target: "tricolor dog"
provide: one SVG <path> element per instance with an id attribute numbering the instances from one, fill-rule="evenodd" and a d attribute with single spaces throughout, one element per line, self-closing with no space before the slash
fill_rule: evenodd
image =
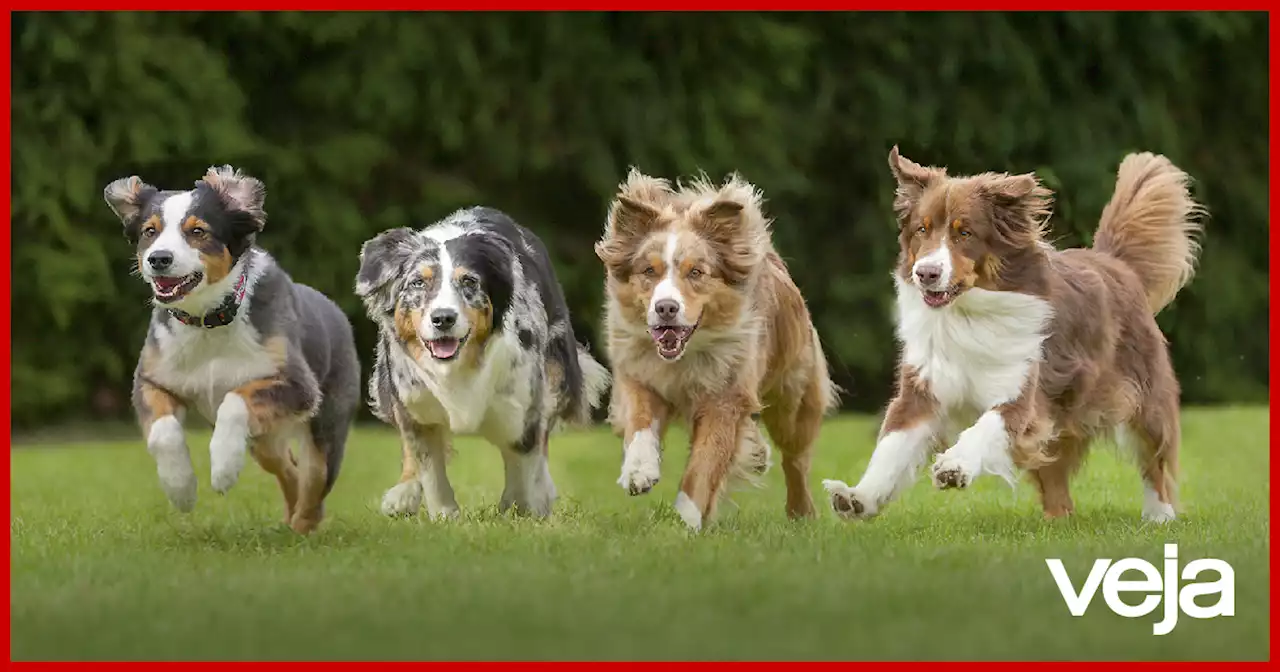
<path id="1" fill-rule="evenodd" d="M 216 492 L 225 493 L 236 483 L 248 453 L 277 478 L 285 501 L 284 522 L 300 533 L 310 533 L 323 518 L 323 502 L 338 476 L 351 421 L 359 402 L 360 372 L 350 323 L 334 303 L 314 289 L 294 282 L 255 241 L 266 222 L 264 184 L 228 166 L 212 168 L 189 190 L 160 190 L 135 176 L 115 180 L 105 188 L 104 198 L 123 224 L 126 236 L 136 248 L 136 271 L 152 289 L 154 309 L 134 378 L 133 403 L 164 491 L 175 508 L 190 512 L 196 501 L 197 483 L 182 427 L 189 410 L 215 424 L 210 446 L 211 484 Z"/>
<path id="2" fill-rule="evenodd" d="M 944 168 L 922 166 L 900 156 L 895 146 L 888 161 L 897 182 L 895 208 L 900 230 L 900 257 L 894 277 L 897 295 L 897 332 L 902 345 L 896 395 L 888 407 L 878 443 L 861 480 L 853 488 L 840 481 L 824 481 L 836 512 L 850 519 L 873 517 L 912 482 L 934 446 L 944 449 L 930 468 L 937 488 L 964 488 L 982 474 L 995 474 L 1012 482 L 1020 469 L 1028 471 L 1041 496 L 1045 517 L 1059 517 L 1074 511 L 1068 485 L 1092 440 L 1110 435 L 1133 454 L 1145 485 L 1142 518 L 1160 523 L 1174 519 L 1180 431 L 1178 386 L 1165 341 L 1154 317 L 1193 276 L 1202 208 L 1188 194 L 1188 176 L 1164 157 L 1148 153 L 1129 154 L 1120 164 L 1114 194 L 1104 210 L 1091 248 L 1057 250 L 1044 240 L 1052 194 L 1031 174 L 984 173 L 972 176 L 949 176 Z"/>
<path id="3" fill-rule="evenodd" d="M 459 508 L 445 471 L 453 435 L 479 435 L 499 448 L 505 462 L 505 487 L 498 508 L 536 516 L 549 515 L 557 495 L 548 467 L 548 436 L 559 420 L 589 423 L 592 409 L 600 406 L 610 378 L 608 372 L 575 339 L 565 299 L 546 249 L 537 236 L 498 210 L 479 207 L 460 211 L 424 229 L 397 228 L 383 233 L 363 244 L 355 289 L 379 329 L 375 367 L 369 384 L 370 406 L 377 417 L 398 428 L 402 438 L 402 477 L 384 496 L 381 509 L 387 515 L 415 514 L 424 503 L 431 518 L 456 517 Z"/>

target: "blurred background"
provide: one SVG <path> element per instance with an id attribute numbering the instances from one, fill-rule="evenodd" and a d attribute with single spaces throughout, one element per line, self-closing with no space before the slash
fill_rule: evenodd
<path id="1" fill-rule="evenodd" d="M 130 380 L 147 323 L 149 291 L 129 273 L 133 254 L 101 193 L 113 178 L 135 174 L 162 188 L 186 188 L 212 164 L 231 163 L 266 181 L 269 224 L 260 241 L 297 280 L 326 292 L 349 313 L 367 364 L 375 333 L 351 290 L 361 243 L 387 227 L 426 225 L 460 207 L 482 203 L 505 210 L 545 239 L 567 292 L 580 339 L 596 345 L 602 316 L 602 269 L 593 252 L 610 197 L 629 165 L 664 176 L 738 171 L 765 191 L 776 244 L 809 302 L 849 410 L 875 411 L 889 398 L 896 348 L 892 333 L 890 272 L 897 252 L 886 154 L 896 142 L 907 157 L 960 172 L 1035 170 L 1058 195 L 1052 226 L 1059 246 L 1088 244 L 1123 154 L 1139 149 L 1163 153 L 1196 178 L 1195 195 L 1211 210 L 1200 274 L 1161 317 L 1189 404 L 1265 402 L 1268 377 L 1268 27 L 1265 13 L 458 14 L 454 13 L 14 13 L 12 39 L 12 428 L 16 433 L 54 425 L 128 420 Z"/>

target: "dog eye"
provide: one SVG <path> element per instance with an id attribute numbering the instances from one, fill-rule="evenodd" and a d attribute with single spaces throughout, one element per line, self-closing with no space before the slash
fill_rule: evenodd
<path id="1" fill-rule="evenodd" d="M 460 284 L 464 289 L 473 290 L 477 287 L 478 284 L 476 279 L 471 276 L 465 276 L 460 280 Z"/>
<path id="2" fill-rule="evenodd" d="M 200 227 L 197 227 L 190 229 L 189 234 L 195 237 L 203 237 L 207 233 L 205 229 Z"/>
<path id="3" fill-rule="evenodd" d="M 422 277 L 417 277 L 409 282 L 408 287 L 416 289 L 421 288 L 425 286 L 425 281 Z"/>
<path id="4" fill-rule="evenodd" d="M 156 229 L 153 227 L 147 227 L 142 232 L 143 236 L 148 238 L 153 237 L 156 233 Z"/>
<path id="5" fill-rule="evenodd" d="M 923 234 L 927 233 L 927 227 L 926 227 L 922 225 L 916 229 L 916 233 Z"/>
<path id="6" fill-rule="evenodd" d="M 960 229 L 959 233 L 962 238 L 968 238 L 971 236 L 971 232 L 969 230 L 965 229 Z"/>
<path id="7" fill-rule="evenodd" d="M 649 266 L 644 269 L 643 273 L 645 276 L 652 277 L 656 276 L 656 270 L 653 266 Z"/>
<path id="8" fill-rule="evenodd" d="M 688 277 L 692 279 L 697 279 L 703 275 L 703 271 L 698 268 L 694 268 L 689 271 Z"/>

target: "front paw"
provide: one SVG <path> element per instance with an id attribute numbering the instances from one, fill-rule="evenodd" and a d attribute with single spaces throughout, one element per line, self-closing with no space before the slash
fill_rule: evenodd
<path id="1" fill-rule="evenodd" d="M 415 515 L 419 510 L 422 503 L 422 488 L 420 482 L 415 479 L 397 484 L 387 491 L 382 499 L 381 508 L 383 515 L 391 517 Z"/>
<path id="2" fill-rule="evenodd" d="M 632 496 L 646 494 L 660 481 L 660 466 L 661 460 L 660 451 L 656 438 L 651 430 L 643 430 L 636 434 L 625 450 L 621 474 L 616 482 Z"/>
<path id="3" fill-rule="evenodd" d="M 968 467 L 963 461 L 948 453 L 942 453 L 936 460 L 931 469 L 933 485 L 938 489 L 960 489 L 967 488 L 976 475 L 976 471 Z"/>
<path id="4" fill-rule="evenodd" d="M 224 494 L 235 485 L 246 462 L 247 432 L 236 428 L 226 428 L 218 426 L 215 430 L 210 443 L 211 469 L 211 485 L 216 492 Z"/>
<path id="5" fill-rule="evenodd" d="M 617 482 L 622 487 L 632 496 L 647 494 L 660 480 L 660 471 L 657 465 L 645 464 L 624 464 L 621 475 Z"/>
<path id="6" fill-rule="evenodd" d="M 170 416 L 161 419 L 153 425 L 148 438 L 147 449 L 155 460 L 160 484 L 168 499 L 177 510 L 184 513 L 193 510 L 197 497 L 197 482 L 181 426 L 175 417 Z"/>
<path id="7" fill-rule="evenodd" d="M 224 494 L 236 483 L 245 463 L 249 436 L 249 411 L 243 399 L 237 393 L 228 393 L 218 411 L 214 430 L 210 445 L 211 469 L 211 484 L 214 490 L 220 494 Z"/>
<path id="8" fill-rule="evenodd" d="M 874 499 L 858 492 L 842 481 L 826 479 L 821 483 L 831 497 L 831 505 L 836 514 L 848 520 L 864 520 L 874 517 L 878 512 L 878 507 Z"/>

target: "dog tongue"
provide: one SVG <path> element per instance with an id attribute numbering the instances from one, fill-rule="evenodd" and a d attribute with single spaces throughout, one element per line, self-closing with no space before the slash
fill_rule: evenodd
<path id="1" fill-rule="evenodd" d="M 651 335 L 658 344 L 667 349 L 673 349 L 679 346 L 681 332 L 678 328 L 666 327 L 659 327 L 651 330 Z"/>
<path id="2" fill-rule="evenodd" d="M 430 341 L 428 344 L 433 356 L 439 359 L 446 359 L 451 357 L 457 352 L 459 345 L 458 339 L 448 338 Z"/>
<path id="3" fill-rule="evenodd" d="M 155 277 L 154 282 L 157 288 L 164 290 L 171 290 L 179 286 L 183 280 L 182 278 L 160 277 Z"/>

